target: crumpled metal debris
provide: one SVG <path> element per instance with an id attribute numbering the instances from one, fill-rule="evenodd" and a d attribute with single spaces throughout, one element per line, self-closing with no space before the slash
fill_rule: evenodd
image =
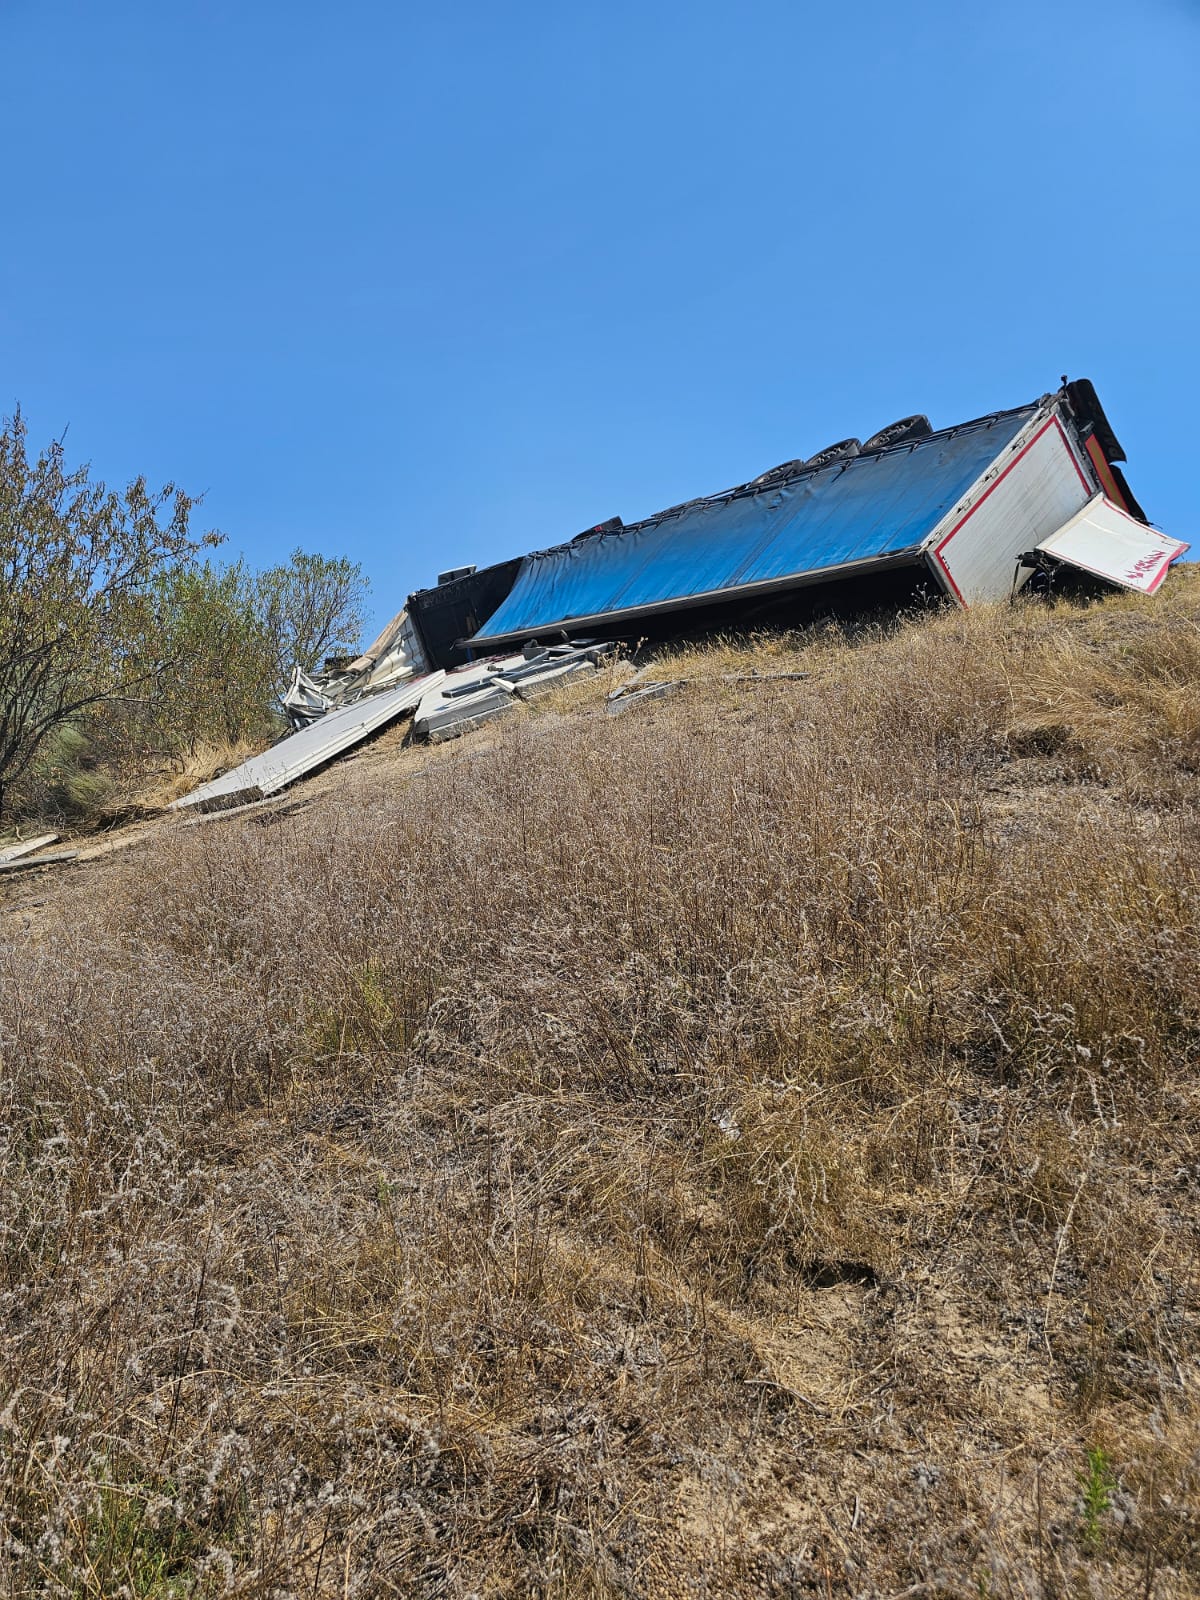
<path id="1" fill-rule="evenodd" d="M 293 730 L 298 730 L 309 725 L 330 711 L 351 705 L 364 698 L 390 688 L 408 679 L 428 674 L 430 670 L 420 639 L 406 609 L 402 609 L 391 619 L 373 642 L 353 660 L 308 675 L 296 666 L 291 685 L 281 702 Z"/>

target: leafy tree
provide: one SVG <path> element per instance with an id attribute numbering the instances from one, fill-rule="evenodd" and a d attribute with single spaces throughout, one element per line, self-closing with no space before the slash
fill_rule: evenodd
<path id="1" fill-rule="evenodd" d="M 160 635 L 157 624 L 163 582 L 174 572 L 189 567 L 202 547 L 220 543 L 220 534 L 191 535 L 189 518 L 198 501 L 171 483 L 154 492 L 140 476 L 119 493 L 90 478 L 87 465 L 68 471 L 60 442 L 30 458 L 26 426 L 19 411 L 0 425 L 0 807 L 7 788 L 27 770 L 50 733 L 95 707 L 145 695 L 171 663 L 148 644 Z"/>
<path id="2" fill-rule="evenodd" d="M 327 653 L 353 651 L 362 625 L 362 598 L 367 586 L 359 568 L 348 561 L 296 552 L 291 562 L 255 575 L 242 560 L 220 567 L 208 561 L 172 569 L 157 583 L 156 637 L 146 643 L 146 652 L 176 665 L 162 680 L 148 709 L 154 730 L 154 747 L 163 753 L 180 754 L 204 742 L 260 740 L 282 730 L 277 701 L 289 684 L 294 663 L 310 671 Z"/>
<path id="3" fill-rule="evenodd" d="M 197 502 L 170 483 L 154 493 L 140 477 L 119 493 L 90 478 L 88 466 L 68 471 L 60 443 L 31 458 L 20 411 L 0 426 L 0 799 L 36 767 L 61 765 L 53 752 L 86 748 L 89 762 L 113 768 L 193 751 L 199 743 L 266 739 L 281 728 L 275 701 L 286 689 L 295 663 L 310 671 L 328 654 L 354 653 L 363 626 L 367 581 L 357 563 L 296 550 L 289 563 L 255 575 L 240 561 L 223 567 L 199 558 L 203 548 L 221 543 L 221 534 L 191 535 L 190 516 Z"/>
<path id="4" fill-rule="evenodd" d="M 356 655 L 365 620 L 365 603 L 369 585 L 360 565 L 343 558 L 330 558 L 296 549 L 289 564 L 275 567 L 260 574 L 256 584 L 258 611 L 272 644 L 274 659 L 272 687 L 277 696 L 284 694 L 290 682 L 294 665 L 309 673 L 328 655 Z"/>
<path id="5" fill-rule="evenodd" d="M 257 604 L 257 579 L 241 560 L 221 568 L 209 562 L 173 568 L 157 581 L 155 637 L 147 646 L 159 659 L 176 663 L 175 669 L 162 675 L 146 707 L 148 730 L 155 749 L 174 755 L 192 751 L 203 742 L 261 740 L 279 731 L 279 718 L 272 715 L 271 698 L 276 648 Z"/>

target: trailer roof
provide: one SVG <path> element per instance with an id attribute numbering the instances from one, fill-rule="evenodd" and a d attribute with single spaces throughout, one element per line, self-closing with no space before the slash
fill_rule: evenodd
<path id="1" fill-rule="evenodd" d="M 585 627 L 658 610 L 733 598 L 742 590 L 787 587 L 846 570 L 891 565 L 917 554 L 927 537 L 1038 410 L 1039 402 L 929 434 L 922 439 L 798 472 L 765 488 L 749 484 L 666 511 L 617 532 L 598 532 L 523 558 L 511 593 L 470 640 L 472 646 L 492 646 L 553 629 Z"/>

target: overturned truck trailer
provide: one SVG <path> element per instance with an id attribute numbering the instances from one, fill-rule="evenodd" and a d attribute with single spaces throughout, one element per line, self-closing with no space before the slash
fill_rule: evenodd
<path id="1" fill-rule="evenodd" d="M 678 505 L 628 527 L 615 517 L 556 547 L 482 569 L 458 568 L 442 574 L 437 587 L 417 592 L 362 655 L 311 677 L 299 671 L 284 703 L 297 733 L 174 803 L 179 808 L 221 809 L 275 793 L 411 712 L 418 737 L 452 738 L 573 674 L 596 670 L 608 640 L 775 621 L 800 621 L 818 611 L 893 606 L 934 591 L 961 605 L 1007 597 L 1038 573 L 1056 582 L 1065 571 L 1152 594 L 1187 545 L 1152 529 L 1120 472 L 1124 455 L 1089 381 L 1079 380 L 1031 404 L 934 432 L 925 417 L 908 417 L 865 442 L 847 439 L 807 460 L 791 460 L 736 488 Z M 645 683 L 629 703 L 664 687 Z"/>
<path id="2" fill-rule="evenodd" d="M 426 641 L 430 662 L 440 666 L 540 638 L 633 636 L 801 617 L 816 609 L 904 603 L 922 592 L 940 592 L 962 605 L 1007 598 L 1039 570 L 1073 569 L 1116 584 L 1153 593 L 1170 564 L 1189 547 L 1151 528 L 1117 465 L 1125 458 L 1090 382 L 1082 378 L 1030 404 L 936 431 L 924 417 L 907 418 L 866 442 L 848 439 L 810 459 L 787 462 L 744 484 L 672 508 L 625 527 L 616 518 L 561 545 L 460 577 L 442 588 L 413 594 L 408 605 L 419 629 L 431 623 Z M 453 637 L 448 623 L 459 618 L 472 624 Z"/>

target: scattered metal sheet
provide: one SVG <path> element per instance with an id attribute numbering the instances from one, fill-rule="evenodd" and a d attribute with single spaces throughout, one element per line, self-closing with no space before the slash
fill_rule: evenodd
<path id="1" fill-rule="evenodd" d="M 433 709 L 414 727 L 417 733 L 432 742 L 438 742 L 461 735 L 510 711 L 513 703 L 512 690 L 498 687 L 482 689 L 452 701 L 444 701 Z"/>
<path id="2" fill-rule="evenodd" d="M 434 742 L 456 737 L 511 710 L 513 701 L 513 685 L 502 676 L 505 669 L 518 667 L 522 660 L 521 656 L 504 660 L 475 663 L 447 673 L 442 684 L 423 697 L 414 715 L 414 734 Z"/>
<path id="3" fill-rule="evenodd" d="M 590 659 L 559 664 L 553 662 L 543 669 L 523 675 L 515 685 L 515 693 L 521 700 L 529 701 L 540 697 L 568 678 L 582 672 L 595 674 L 596 666 Z"/>
<path id="4" fill-rule="evenodd" d="M 607 714 L 611 716 L 620 715 L 635 705 L 642 704 L 649 700 L 665 697 L 683 688 L 686 680 L 643 680 L 635 685 L 625 686 L 609 696 L 606 703 Z"/>
<path id="5" fill-rule="evenodd" d="M 772 683 L 802 681 L 812 676 L 806 671 L 724 673 L 713 679 L 684 678 L 663 680 L 650 677 L 648 667 L 609 694 L 606 701 L 607 714 L 613 716 L 621 714 L 631 706 L 669 695 L 693 683 L 727 683 L 750 686 L 760 686 Z"/>
<path id="6" fill-rule="evenodd" d="M 416 706 L 429 691 L 439 686 L 445 675 L 439 671 L 329 713 L 236 768 L 172 803 L 171 809 L 221 809 L 271 795 L 348 750 Z"/>
<path id="7" fill-rule="evenodd" d="M 39 869 L 46 866 L 63 863 L 74 860 L 79 856 L 79 850 L 71 849 L 41 855 L 25 856 L 0 862 L 0 874 L 11 874 Z"/>
<path id="8" fill-rule="evenodd" d="M 1152 595 L 1160 586 L 1171 564 L 1190 548 L 1189 544 L 1169 537 L 1139 521 L 1116 506 L 1103 494 L 1097 494 L 1078 512 L 1036 547 L 1039 551 L 1127 589 Z"/>
<path id="9" fill-rule="evenodd" d="M 593 671 L 601 658 L 615 647 L 609 644 L 559 645 L 547 646 L 530 645 L 519 655 L 477 662 L 447 673 L 445 682 L 422 699 L 414 718 L 414 733 L 435 743 L 458 736 L 510 711 L 515 698 L 531 700 L 550 690 L 555 684 L 583 670 Z"/>
<path id="10" fill-rule="evenodd" d="M 55 833 L 48 833 L 26 841 L 20 841 L 0 849 L 0 864 L 9 862 L 32 853 L 56 842 L 60 836 Z"/>

